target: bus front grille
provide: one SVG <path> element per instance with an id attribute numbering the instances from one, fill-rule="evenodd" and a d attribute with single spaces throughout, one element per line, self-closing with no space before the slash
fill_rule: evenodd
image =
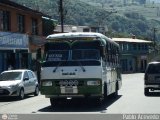
<path id="1" fill-rule="evenodd" d="M 58 86 L 83 86 L 84 85 L 84 81 L 80 80 L 57 80 L 56 82 L 55 80 L 55 85 Z"/>

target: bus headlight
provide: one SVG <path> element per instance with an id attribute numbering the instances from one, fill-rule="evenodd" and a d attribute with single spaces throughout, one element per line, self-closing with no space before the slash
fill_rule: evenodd
<path id="1" fill-rule="evenodd" d="M 42 84 L 42 86 L 52 86 L 52 81 L 43 81 Z"/>
<path id="2" fill-rule="evenodd" d="M 100 81 L 87 81 L 87 85 L 89 86 L 100 85 Z"/>

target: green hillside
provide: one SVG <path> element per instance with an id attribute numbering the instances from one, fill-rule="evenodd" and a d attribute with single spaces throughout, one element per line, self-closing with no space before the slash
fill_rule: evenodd
<path id="1" fill-rule="evenodd" d="M 123 3 L 124 0 L 63 0 L 64 2 L 65 24 L 79 25 L 98 26 L 107 26 L 109 31 L 107 33 L 108 36 L 113 37 L 127 37 L 131 35 L 131 34 L 135 34 L 137 38 L 149 39 L 150 41 L 153 37 L 153 28 L 157 27 L 156 35 L 156 39 L 160 41 L 160 15 L 158 15 L 158 6 L 160 6 L 160 4 L 153 4 L 149 3 L 145 4 L 140 4 L 134 0 L 127 0 L 126 4 Z M 59 21 L 59 11 L 58 7 L 59 3 L 58 4 L 59 0 L 12 0 L 14 1 L 24 5 L 40 11 L 51 16 L 55 19 Z"/>

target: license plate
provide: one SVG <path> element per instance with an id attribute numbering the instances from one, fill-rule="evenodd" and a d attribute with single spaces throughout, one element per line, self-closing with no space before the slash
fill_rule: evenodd
<path id="1" fill-rule="evenodd" d="M 65 89 L 65 93 L 74 93 L 74 91 L 73 87 L 66 87 Z"/>
<path id="2" fill-rule="evenodd" d="M 68 94 L 78 93 L 78 90 L 76 86 L 64 86 L 66 87 L 61 87 L 61 93 L 65 94 L 69 93 Z"/>

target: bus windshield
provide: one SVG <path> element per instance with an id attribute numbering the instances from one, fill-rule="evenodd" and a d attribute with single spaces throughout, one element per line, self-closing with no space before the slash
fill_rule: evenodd
<path id="1" fill-rule="evenodd" d="M 88 60 L 99 60 L 100 58 L 100 54 L 98 50 L 92 49 L 80 49 L 76 50 L 73 50 L 72 53 L 72 60 L 78 60 L 82 61 L 85 60 L 83 61 Z"/>
<path id="2" fill-rule="evenodd" d="M 69 56 L 69 50 L 50 50 L 52 51 L 48 51 L 46 61 L 67 61 Z"/>
<path id="3" fill-rule="evenodd" d="M 86 61 L 100 60 L 100 54 L 98 50 L 94 49 L 78 49 L 74 50 L 59 50 L 49 51 L 47 54 L 46 62 L 47 61 L 76 61 L 74 60 L 78 61 L 76 60 L 80 61 L 84 61 L 88 60 Z"/>

